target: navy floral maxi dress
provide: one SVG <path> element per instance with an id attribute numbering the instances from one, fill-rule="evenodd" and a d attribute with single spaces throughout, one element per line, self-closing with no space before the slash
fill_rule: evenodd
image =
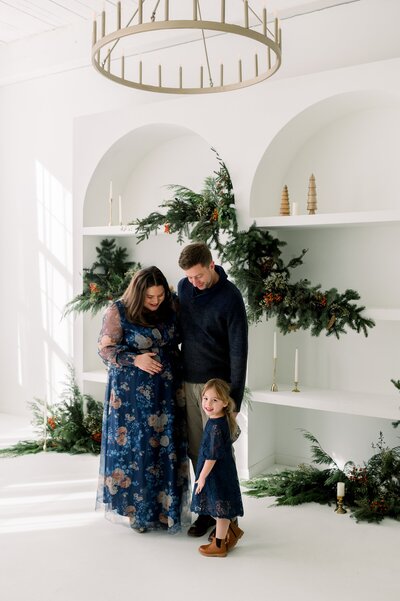
<path id="1" fill-rule="evenodd" d="M 140 326 L 127 321 L 123 302 L 119 300 L 112 304 L 105 313 L 99 340 L 99 354 L 109 368 L 103 420 L 99 483 L 96 507 L 104 507 L 109 517 L 127 516 L 133 529 L 146 530 L 162 528 L 174 533 L 179 530 L 182 522 L 190 523 L 189 468 L 184 430 L 184 411 L 177 403 L 179 383 L 175 369 L 177 348 L 177 330 L 175 313 L 171 313 L 170 319 L 155 326 Z M 156 359 L 162 363 L 163 371 L 153 376 L 133 365 L 137 353 L 156 352 Z"/>

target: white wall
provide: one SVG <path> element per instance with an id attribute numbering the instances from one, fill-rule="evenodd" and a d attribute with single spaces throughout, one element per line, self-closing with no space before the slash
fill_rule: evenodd
<path id="1" fill-rule="evenodd" d="M 363 1 L 287 21 L 282 24 L 284 40 L 284 65 L 276 78 L 252 88 L 227 95 L 173 99 L 134 92 L 102 79 L 87 64 L 89 27 L 62 32 L 62 47 L 55 33 L 2 49 L 0 53 L 3 85 L 0 89 L 0 156 L 2 168 L 0 187 L 3 217 L 0 223 L 2 293 L 0 301 L 4 335 L 0 358 L 3 376 L 0 411 L 27 414 L 26 402 L 37 396 L 55 400 L 66 374 L 65 366 L 73 356 L 72 319 L 61 320 L 63 306 L 70 299 L 80 274 L 73 274 L 73 264 L 82 249 L 72 249 L 73 233 L 82 221 L 83 197 L 96 167 L 112 144 L 137 127 L 156 121 L 186 128 L 217 148 L 229 167 L 233 178 L 241 224 L 251 223 L 249 204 L 254 176 L 266 149 L 279 131 L 299 113 L 322 100 L 341 93 L 368 90 L 400 94 L 400 49 L 396 26 L 400 13 L 400 4 L 394 0 L 386 0 L 384 10 L 378 0 Z M 78 153 L 77 144 L 85 140 L 85 130 L 91 137 L 87 144 L 93 151 L 74 179 L 72 162 Z M 250 377 L 255 384 L 261 373 L 255 358 Z M 388 139 L 390 150 L 397 153 L 397 141 Z M 253 449 L 253 462 L 258 463 L 257 450 Z M 296 179 L 296 162 L 290 175 Z M 254 347 L 263 344 L 263 333 Z M 72 60 L 65 48 L 73 49 Z"/>

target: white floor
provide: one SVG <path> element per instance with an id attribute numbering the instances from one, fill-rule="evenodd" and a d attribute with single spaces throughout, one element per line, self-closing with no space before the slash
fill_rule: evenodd
<path id="1" fill-rule="evenodd" d="M 332 508 L 310 504 L 295 508 L 271 507 L 272 499 L 255 500 L 244 495 L 245 517 L 240 521 L 246 535 L 226 559 L 203 558 L 196 550 L 205 540 L 191 539 L 184 533 L 173 536 L 162 533 L 137 534 L 127 527 L 112 524 L 93 511 L 99 458 L 88 455 L 73 456 L 42 452 L 34 456 L 0 459 L 0 542 L 1 597 L 3 601 L 114 601 L 125 598 L 134 601 L 173 601 L 215 599 L 234 601 L 251 599 L 289 601 L 400 601 L 399 562 L 400 523 L 386 520 L 380 525 L 356 524 L 348 515 L 338 516 Z M 24 419 L 4 415 L 0 416 L 0 446 L 30 436 Z"/>

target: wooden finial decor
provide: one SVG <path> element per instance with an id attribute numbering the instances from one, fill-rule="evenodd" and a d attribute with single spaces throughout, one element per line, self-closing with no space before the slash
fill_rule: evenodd
<path id="1" fill-rule="evenodd" d="M 308 195 L 307 208 L 308 214 L 315 214 L 317 209 L 317 199 L 316 190 L 315 177 L 312 173 L 309 179 L 309 184 Z"/>
<path id="2" fill-rule="evenodd" d="M 285 185 L 282 191 L 280 210 L 280 215 L 285 216 L 286 216 L 290 215 L 290 211 L 289 196 L 287 185 Z"/>

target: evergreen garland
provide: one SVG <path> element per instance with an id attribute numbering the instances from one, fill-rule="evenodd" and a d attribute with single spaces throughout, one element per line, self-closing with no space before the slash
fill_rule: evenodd
<path id="1" fill-rule="evenodd" d="M 229 273 L 242 293 L 246 303 L 249 322 L 256 323 L 264 316 L 277 318 L 277 326 L 284 334 L 300 329 L 310 329 L 312 335 L 317 336 L 323 331 L 338 338 L 350 328 L 368 335 L 368 328 L 375 326 L 374 321 L 363 316 L 364 306 L 358 307 L 355 303 L 360 297 L 356 291 L 350 289 L 340 294 L 335 287 L 322 292 L 320 285 L 314 286 L 306 279 L 291 284 L 291 271 L 303 263 L 303 258 L 307 250 L 302 250 L 301 254 L 285 264 L 281 258 L 281 249 L 286 243 L 257 227 L 255 223 L 246 231 L 238 231 L 232 182 L 226 165 L 216 152 L 219 168 L 212 177 L 206 178 L 203 190 L 197 193 L 185 187 L 174 185 L 168 187 L 174 192 L 174 198 L 163 202 L 160 207 L 168 210 L 164 213 L 153 212 L 146 218 L 133 221 L 130 225 L 135 226 L 138 243 L 148 238 L 150 234 L 163 226 L 166 233 L 178 233 L 178 242 L 183 243 L 185 235 L 190 241 L 201 241 L 218 251 L 222 263 L 229 263 Z"/>
<path id="2" fill-rule="evenodd" d="M 116 245 L 115 239 L 103 239 L 100 244 L 100 247 L 96 247 L 97 259 L 90 268 L 83 268 L 83 291 L 78 295 L 68 302 L 64 310 L 64 316 L 72 312 L 85 312 L 89 311 L 94 315 L 108 305 L 110 301 L 120 298 L 128 285 L 134 273 L 141 268 L 140 264 L 127 260 L 128 254 L 127 249 Z"/>
<path id="3" fill-rule="evenodd" d="M 368 329 L 375 325 L 373 320 L 362 316 L 365 306 L 358 307 L 352 302 L 361 298 L 356 291 L 348 289 L 343 293 L 339 293 L 335 287 L 321 292 L 321 285 L 313 286 L 306 278 L 290 285 L 288 274 L 272 274 L 264 282 L 264 289 L 261 304 L 267 317 L 277 316 L 277 327 L 285 334 L 298 329 L 310 329 L 312 335 L 317 336 L 325 329 L 327 336 L 334 334 L 338 339 L 345 331 L 346 326 L 358 332 L 362 331 L 368 337 Z"/>
<path id="4" fill-rule="evenodd" d="M 159 207 L 167 209 L 166 213 L 153 212 L 146 218 L 135 220 L 128 225 L 135 226 L 138 243 L 148 238 L 151 233 L 156 233 L 159 228 L 163 227 L 165 233 L 178 233 L 178 242 L 183 243 L 184 236 L 193 241 L 202 241 L 219 252 L 224 249 L 220 241 L 220 232 L 236 232 L 237 228 L 236 215 L 234 204 L 233 188 L 230 176 L 225 164 L 216 152 L 219 168 L 215 173 L 215 177 L 211 176 L 205 179 L 203 191 L 197 193 L 186 187 L 178 185 L 169 185 L 168 187 L 173 193 L 173 199 L 165 201 Z"/>
<path id="5" fill-rule="evenodd" d="M 36 399 L 29 404 L 32 411 L 32 423 L 38 436 L 37 440 L 29 440 L 21 441 L 10 447 L 0 449 L 0 456 L 9 457 L 31 454 L 35 454 L 42 451 L 65 452 L 73 454 L 88 453 L 99 454 L 100 450 L 102 422 L 103 405 L 92 397 L 81 393 L 75 379 L 73 367 L 69 366 L 69 377 L 66 387 L 61 396 L 61 402 L 47 407 L 42 399 Z"/>
<path id="6" fill-rule="evenodd" d="M 345 504 L 350 510 L 350 515 L 358 521 L 381 522 L 386 516 L 400 521 L 400 445 L 393 448 L 387 447 L 381 432 L 376 444 L 371 445 L 377 451 L 367 462 L 360 466 L 349 460 L 341 470 L 335 462 L 323 449 L 318 441 L 311 433 L 303 431 L 303 435 L 312 443 L 311 450 L 314 464 L 329 466 L 321 470 L 314 465 L 301 465 L 294 469 L 286 469 L 276 473 L 254 478 L 241 484 L 248 489 L 245 494 L 255 497 L 276 497 L 276 505 L 296 505 L 309 502 L 332 505 L 336 503 L 336 482 L 345 482 Z"/>

